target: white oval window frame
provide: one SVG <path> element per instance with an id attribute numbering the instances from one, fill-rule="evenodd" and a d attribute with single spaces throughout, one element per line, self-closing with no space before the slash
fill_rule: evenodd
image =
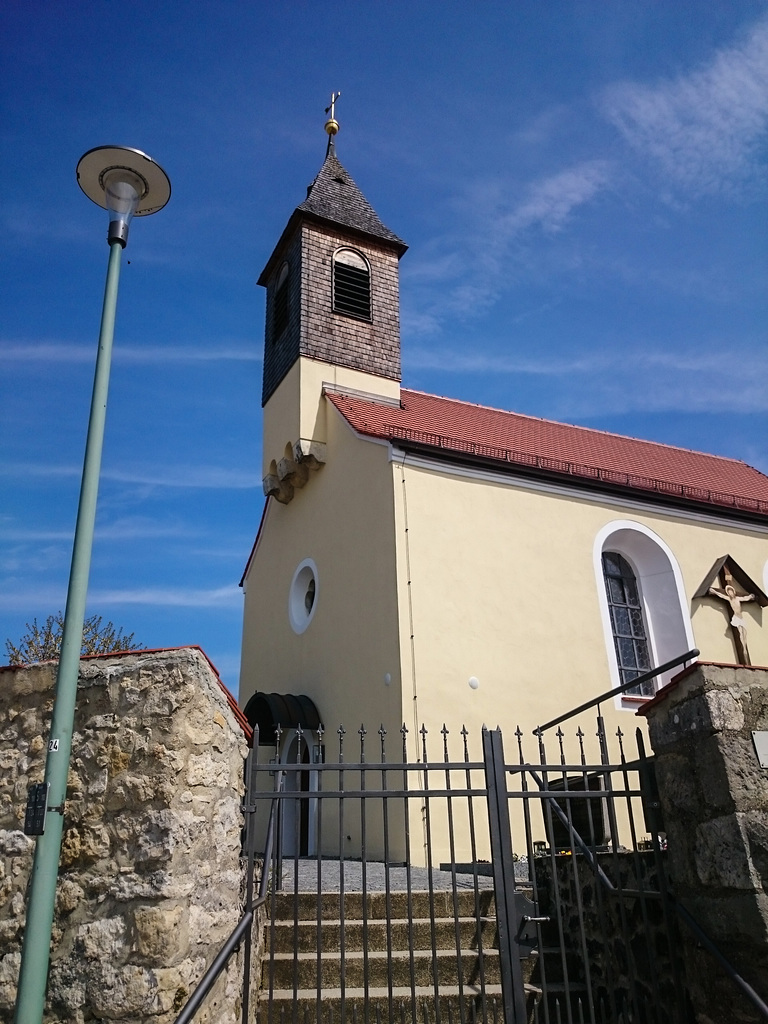
<path id="1" fill-rule="evenodd" d="M 294 632 L 299 635 L 306 631 L 312 621 L 317 607 L 319 592 L 319 586 L 317 566 L 311 558 L 306 558 L 300 562 L 294 573 L 289 590 L 288 607 L 289 621 Z M 306 596 L 311 582 L 314 582 L 314 595 L 311 608 L 307 612 L 306 605 Z"/>

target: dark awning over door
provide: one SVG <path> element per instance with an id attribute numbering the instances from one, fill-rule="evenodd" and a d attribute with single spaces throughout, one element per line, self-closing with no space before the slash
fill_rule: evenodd
<path id="1" fill-rule="evenodd" d="M 300 695 L 256 692 L 249 700 L 244 710 L 245 717 L 254 729 L 259 728 L 259 744 L 277 745 L 276 726 L 280 725 L 282 732 L 299 727 L 305 730 L 316 730 L 322 722 L 314 702 L 307 695 Z"/>

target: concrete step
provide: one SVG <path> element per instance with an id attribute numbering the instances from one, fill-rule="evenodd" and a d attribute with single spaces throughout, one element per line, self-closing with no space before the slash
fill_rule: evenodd
<path id="1" fill-rule="evenodd" d="M 475 893 L 471 888 L 454 891 L 438 890 L 430 894 L 428 890 L 413 890 L 410 895 L 410 904 L 407 892 L 399 891 L 389 893 L 389 914 L 386 893 L 382 892 L 364 894 L 360 892 L 346 892 L 343 897 L 339 892 L 326 891 L 319 894 L 311 892 L 279 892 L 267 901 L 267 911 L 271 915 L 274 898 L 274 919 L 283 921 L 329 919 L 340 919 L 342 907 L 344 918 L 360 920 L 365 916 L 369 919 L 406 919 L 410 917 L 425 918 L 432 916 L 432 906 L 435 917 L 474 916 L 477 910 L 484 916 L 493 916 L 495 912 L 494 892 L 490 889 L 482 889 Z"/>
<path id="2" fill-rule="evenodd" d="M 346 1024 L 402 1020 L 412 1024 L 471 1024 L 475 1021 L 499 1022 L 503 1020 L 494 897 L 492 889 L 418 890 L 385 893 L 337 892 L 277 892 L 267 905 L 267 913 L 275 922 L 266 926 L 258 1024 L 341 1023 L 342 1004 Z M 531 981 L 537 962 L 535 954 L 523 963 L 524 978 L 532 1007 L 541 992 Z M 344 997 L 342 1001 L 340 941 L 343 928 L 345 943 L 344 966 Z M 321 984 L 321 1003 L 317 1004 L 318 970 Z M 461 952 L 456 953 L 457 927 Z M 437 954 L 432 954 L 433 936 Z M 417 1006 L 413 1009 L 413 987 Z"/>
<path id="3" fill-rule="evenodd" d="M 490 1024 L 504 1024 L 504 1015 L 501 985 L 488 985 L 484 987 L 452 985 L 441 988 L 436 996 L 434 986 L 418 986 L 413 990 L 394 990 L 390 993 L 386 987 L 366 990 L 346 988 L 344 992 L 344 1018 L 348 1024 L 436 1024 Z M 270 1004 L 265 994 L 256 1011 L 253 1024 L 315 1024 L 318 1020 L 325 1024 L 340 1024 L 342 1017 L 342 994 L 340 989 L 324 990 L 318 1006 L 316 990 L 299 990 L 294 1001 L 293 993 L 277 995 Z M 528 1021 L 536 1020 L 534 1008 L 541 1000 L 541 991 L 533 985 L 525 985 Z"/>
<path id="4" fill-rule="evenodd" d="M 496 918 L 483 917 L 477 922 L 473 916 L 457 919 L 439 919 L 433 923 L 427 918 L 408 920 L 391 920 L 389 931 L 390 949 L 395 950 L 406 950 L 410 948 L 431 949 L 433 935 L 438 948 L 456 949 L 457 939 L 461 948 L 477 949 L 481 941 L 483 948 L 494 946 L 496 942 Z M 341 945 L 342 925 L 339 920 L 324 920 L 319 923 L 302 919 L 299 923 L 279 921 L 267 930 L 266 940 L 269 949 L 282 953 L 315 953 L 319 947 L 322 952 L 338 952 Z M 385 921 L 373 920 L 366 922 L 348 919 L 344 923 L 343 931 L 346 951 L 353 952 L 367 948 L 373 950 L 387 950 L 387 925 Z"/>
<path id="5" fill-rule="evenodd" d="M 500 984 L 500 969 L 498 951 L 493 949 L 483 950 L 482 956 L 475 950 L 461 950 L 459 955 L 453 950 L 438 950 L 435 956 L 430 949 L 395 953 L 390 957 L 386 952 L 376 951 L 346 953 L 342 962 L 338 952 L 319 956 L 315 954 L 277 954 L 264 963 L 262 973 L 262 988 L 292 992 L 294 988 L 313 990 L 317 988 L 319 974 L 322 991 L 340 987 L 343 966 L 346 986 L 361 989 L 367 982 L 368 987 L 386 987 L 390 983 L 398 988 L 408 989 L 413 982 L 418 986 L 429 986 L 437 982 L 440 988 L 457 984 L 459 978 L 466 984 L 477 984 L 483 975 L 486 984 Z"/>
<path id="6" fill-rule="evenodd" d="M 391 994 L 386 987 L 364 989 L 346 988 L 344 992 L 344 1009 L 347 1024 L 359 1023 L 380 1024 L 385 1022 L 411 1024 L 436 1024 L 439 1016 L 440 1024 L 459 1024 L 463 1020 L 470 1024 L 485 1022 L 489 1024 L 504 1024 L 501 985 L 487 986 L 483 993 L 478 986 L 465 986 L 460 990 L 457 984 L 440 990 L 437 998 L 433 986 L 417 986 L 415 990 L 394 990 Z M 257 1008 L 254 1024 L 315 1024 L 320 1009 L 320 1020 L 325 1024 L 338 1024 L 341 1020 L 342 994 L 340 989 L 325 989 L 318 1009 L 315 990 L 299 990 L 295 1003 L 293 993 L 286 995 L 275 993 L 271 1006 L 265 998 Z"/>

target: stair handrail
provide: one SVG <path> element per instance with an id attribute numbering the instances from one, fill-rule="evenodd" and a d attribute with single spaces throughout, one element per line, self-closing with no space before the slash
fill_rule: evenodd
<path id="1" fill-rule="evenodd" d="M 695 660 L 701 652 L 694 648 L 684 654 L 676 657 L 661 665 L 582 704 L 574 709 L 563 714 L 543 725 L 538 726 L 531 732 L 540 737 L 543 732 L 595 706 L 628 690 L 643 684 L 660 675 L 686 662 Z"/>
<path id="2" fill-rule="evenodd" d="M 693 933 L 700 943 L 712 956 L 728 976 L 757 1010 L 768 1020 L 768 1005 L 752 987 L 738 972 L 693 916 L 671 892 L 667 892 L 667 899 L 678 916 Z M 572 845 L 578 846 L 594 876 L 606 890 L 614 894 L 623 894 L 629 896 L 648 896 L 654 894 L 652 890 L 641 892 L 615 886 L 600 866 L 591 849 L 575 828 L 572 821 L 559 805 L 556 797 L 545 795 L 544 799 L 548 801 L 552 809 L 569 831 Z M 525 766 L 541 791 L 545 794 L 550 792 L 545 782 L 536 772 L 530 764 Z"/>
<path id="3" fill-rule="evenodd" d="M 208 994 L 251 925 L 256 912 L 268 899 L 269 867 L 272 857 L 276 813 L 284 780 L 284 771 L 280 768 L 276 773 L 274 793 L 271 802 L 267 834 L 263 860 L 263 866 L 257 898 L 247 903 L 242 917 L 222 946 L 219 952 L 176 1018 L 174 1024 L 189 1024 L 194 1018 Z M 246 813 L 252 813 L 252 808 L 247 806 Z M 250 979 L 245 979 L 248 985 Z"/>

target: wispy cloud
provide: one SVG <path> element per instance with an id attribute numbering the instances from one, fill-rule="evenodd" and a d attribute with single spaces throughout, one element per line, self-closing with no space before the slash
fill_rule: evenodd
<path id="1" fill-rule="evenodd" d="M 157 487 L 214 489 L 242 489 L 261 488 L 261 478 L 258 474 L 238 469 L 231 469 L 215 466 L 164 466 L 150 469 L 106 469 L 102 474 L 102 478 L 122 483 L 145 485 Z"/>
<path id="2" fill-rule="evenodd" d="M 768 121 L 768 17 L 757 21 L 741 42 L 721 50 L 705 65 L 688 74 L 651 85 L 631 82 L 618 83 L 604 92 L 598 101 L 602 112 L 621 133 L 631 147 L 643 156 L 650 156 L 675 183 L 696 194 L 731 191 L 735 184 L 753 176 L 758 169 L 756 154 Z"/>
<path id="3" fill-rule="evenodd" d="M 115 362 L 135 365 L 165 363 L 189 363 L 223 361 L 261 362 L 263 357 L 260 345 L 254 344 L 240 346 L 213 342 L 211 346 L 204 348 L 179 345 L 136 346 L 117 346 L 112 356 Z M 71 344 L 64 342 L 41 341 L 28 343 L 0 343 L 0 361 L 12 362 L 79 363 L 94 363 L 96 352 L 94 345 Z"/>
<path id="4" fill-rule="evenodd" d="M 125 540 L 139 538 L 188 538 L 199 535 L 199 531 L 174 523 L 161 523 L 145 518 L 126 518 L 96 528 L 95 537 L 100 540 Z M 40 528 L 25 528 L 0 524 L 0 540 L 15 543 L 28 542 L 37 544 L 41 543 L 63 541 L 72 543 L 74 529 L 60 530 Z"/>
<path id="5" fill-rule="evenodd" d="M 82 475 L 82 465 L 67 464 L 32 463 L 22 462 L 0 463 L 0 477 L 18 478 L 35 477 L 78 477 Z"/>
<path id="6" fill-rule="evenodd" d="M 595 201 L 612 183 L 612 165 L 608 160 L 597 159 L 577 162 L 554 173 L 542 176 L 525 184 L 497 181 L 475 181 L 456 202 L 459 230 L 449 236 L 434 239 L 426 254 L 405 272 L 410 294 L 418 305 L 403 311 L 403 328 L 417 335 L 428 335 L 437 331 L 449 316 L 474 317 L 495 302 L 514 274 L 520 253 L 541 245 L 541 235 L 554 236 L 565 232 L 577 211 Z"/>
<path id="7" fill-rule="evenodd" d="M 89 602 L 98 607 L 123 604 L 206 608 L 241 607 L 243 599 L 242 590 L 235 584 L 211 589 L 198 589 L 177 587 L 173 588 L 146 588 L 103 590 L 95 589 L 89 596 Z"/>
<path id="8" fill-rule="evenodd" d="M 157 467 L 133 467 L 117 469 L 102 468 L 101 479 L 121 483 L 162 488 L 223 489 L 249 489 L 261 487 L 261 478 L 258 474 L 244 470 L 205 465 L 183 466 L 164 465 Z M 82 467 L 41 463 L 0 463 L 0 476 L 13 477 L 23 477 L 80 476 Z"/>
<path id="9" fill-rule="evenodd" d="M 471 353 L 415 349 L 405 360 L 406 370 L 427 370 L 453 374 L 499 375 L 549 378 L 553 389 L 567 388 L 568 398 L 557 399 L 553 390 L 550 399 L 553 404 L 557 401 L 559 411 L 553 415 L 583 416 L 642 410 L 648 412 L 676 410 L 701 413 L 716 409 L 737 408 L 740 413 L 768 413 L 768 355 L 740 354 L 725 346 L 720 352 L 665 351 L 638 346 L 630 359 L 626 353 L 589 353 L 573 359 L 514 357 L 510 358 L 487 352 Z M 752 367 L 746 379 L 741 368 L 749 363 Z"/>
<path id="10" fill-rule="evenodd" d="M 242 591 L 235 584 L 217 588 L 199 589 L 184 587 L 155 587 L 116 589 L 89 589 L 88 599 L 89 607 L 102 608 L 126 605 L 202 608 L 236 608 L 242 605 Z M 65 587 L 44 586 L 25 589 L 0 586 L 0 609 L 26 612 L 29 608 L 33 613 L 41 608 L 60 608 L 66 597 Z"/>
<path id="11" fill-rule="evenodd" d="M 533 227 L 538 227 L 549 233 L 561 231 L 574 210 L 592 200 L 607 184 L 610 179 L 610 165 L 604 160 L 592 160 L 575 165 L 529 185 L 525 198 L 497 221 L 496 233 L 501 235 L 504 242 L 509 236 L 515 237 L 521 232 Z"/>

